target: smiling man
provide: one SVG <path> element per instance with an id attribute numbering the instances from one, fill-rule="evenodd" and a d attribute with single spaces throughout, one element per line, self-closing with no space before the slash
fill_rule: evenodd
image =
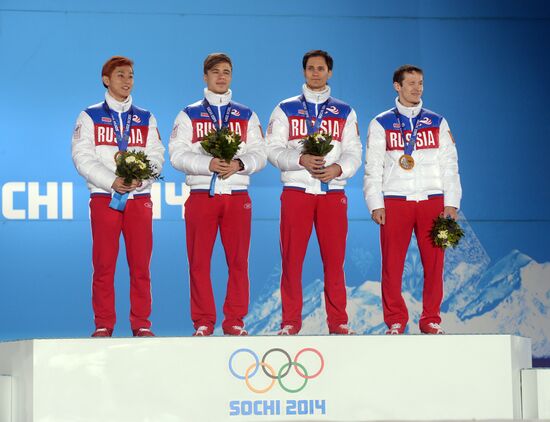
<path id="1" fill-rule="evenodd" d="M 212 252 L 219 229 L 229 271 L 222 328 L 225 335 L 247 335 L 243 320 L 248 311 L 249 297 L 248 257 L 250 244 L 252 204 L 247 190 L 251 175 L 265 167 L 267 161 L 261 128 L 257 115 L 247 107 L 232 100 L 231 82 L 232 78 L 232 63 L 230 57 L 222 53 L 213 53 L 206 58 L 203 65 L 205 85 L 204 98 L 188 106 L 177 115 L 169 144 L 170 159 L 173 166 L 186 174 L 186 183 L 192 191 L 185 205 L 186 239 L 190 278 L 191 314 L 195 330 L 194 336 L 211 336 L 216 322 L 216 311 L 210 274 Z M 241 143 L 235 158 L 228 163 L 206 153 L 201 145 L 202 138 L 211 131 L 225 127 L 241 136 Z M 219 174 L 211 193 L 210 186 L 213 173 Z"/>
<path id="2" fill-rule="evenodd" d="M 361 163 L 362 146 L 359 138 L 356 113 L 348 104 L 332 97 L 328 81 L 332 77 L 333 59 L 326 51 L 314 50 L 304 54 L 302 62 L 305 81 L 301 95 L 282 101 L 272 113 L 266 137 L 269 161 L 281 171 L 281 179 L 284 186 L 281 198 L 280 237 L 282 260 L 281 293 L 282 305 L 282 319 L 280 335 L 297 335 L 302 328 L 302 266 L 313 225 L 315 226 L 323 263 L 326 307 L 328 328 L 331 334 L 354 334 L 348 324 L 346 309 L 346 289 L 343 269 L 347 234 L 347 200 L 344 189 L 347 180 L 354 175 Z M 333 150 L 323 157 L 303 153 L 301 141 L 310 133 L 331 134 Z"/>
<path id="3" fill-rule="evenodd" d="M 365 199 L 373 221 L 380 225 L 382 264 L 382 295 L 384 320 L 388 327 L 387 334 L 404 334 L 408 321 L 408 310 L 401 293 L 404 264 L 413 231 L 416 237 L 424 271 L 423 309 L 419 324 L 422 334 L 442 334 L 440 307 L 443 296 L 443 280 L 444 250 L 433 245 L 430 234 L 434 219 L 440 215 L 456 219 L 462 193 L 458 169 L 457 152 L 447 121 L 441 116 L 424 108 L 421 98 L 423 91 L 423 71 L 416 66 L 405 65 L 398 68 L 393 74 L 393 86 L 398 95 L 395 101 L 395 107 L 377 116 L 369 125 L 364 182 Z"/>
<path id="4" fill-rule="evenodd" d="M 114 56 L 104 64 L 101 75 L 103 84 L 107 90 L 104 101 L 88 108 L 79 115 L 72 139 L 72 157 L 77 170 L 85 179 L 91 192 L 90 211 L 92 234 L 92 258 L 93 264 L 92 299 L 96 328 L 92 337 L 111 337 L 116 321 L 114 281 L 120 234 L 123 233 L 130 272 L 130 322 L 134 336 L 153 336 L 149 319 L 151 311 L 151 288 L 149 267 L 152 251 L 152 204 L 150 196 L 151 182 L 134 180 L 126 185 L 123 178 L 116 176 L 115 154 L 127 149 L 144 152 L 160 174 L 164 158 L 164 147 L 161 142 L 155 117 L 149 112 L 135 106 L 131 94 L 134 84 L 133 62 L 126 57 Z M 123 211 L 115 210 L 109 207 L 113 192 L 129 193 L 129 198 Z"/>

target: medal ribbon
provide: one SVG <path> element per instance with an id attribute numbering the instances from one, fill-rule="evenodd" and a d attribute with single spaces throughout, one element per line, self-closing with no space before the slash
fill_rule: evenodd
<path id="1" fill-rule="evenodd" d="M 405 135 L 399 113 L 396 107 L 393 111 L 396 117 L 400 130 L 404 144 L 404 154 L 408 155 L 412 155 L 413 150 L 415 149 L 416 141 L 418 130 L 421 124 L 421 120 L 423 109 L 421 109 L 419 115 L 417 116 L 416 123 L 412 131 L 409 141 L 407 141 Z"/>
<path id="2" fill-rule="evenodd" d="M 302 94 L 300 98 L 300 102 L 305 113 L 308 133 L 310 135 L 318 132 L 327 106 L 330 99 L 330 97 L 322 104 L 320 109 L 316 117 L 315 123 L 312 122 L 307 106 L 306 100 L 304 95 Z"/>
<path id="3" fill-rule="evenodd" d="M 132 105 L 128 111 L 127 118 L 123 133 L 121 133 L 117 118 L 113 112 L 109 107 L 106 100 L 103 105 L 104 109 L 111 117 L 111 121 L 117 142 L 117 144 L 119 151 L 126 151 L 128 146 L 132 122 L 134 113 L 133 114 L 133 109 Z M 129 195 L 129 193 L 122 194 L 115 191 L 110 202 L 109 207 L 119 211 L 124 211 Z"/>
<path id="4" fill-rule="evenodd" d="M 226 110 L 224 114 L 223 120 L 220 125 L 218 124 L 218 120 L 214 112 L 213 111 L 211 106 L 207 99 L 205 98 L 202 103 L 203 106 L 206 110 L 211 120 L 214 124 L 215 126 L 219 126 L 219 129 L 220 128 L 224 127 L 228 127 L 229 122 L 233 106 L 231 102 L 228 103 Z"/>
<path id="5" fill-rule="evenodd" d="M 230 101 L 228 104 L 222 121 L 220 125 L 216 116 L 212 109 L 211 105 L 206 98 L 204 98 L 202 104 L 206 110 L 208 114 L 216 129 L 225 127 L 229 127 L 229 121 L 231 116 L 231 112 L 233 107 Z M 215 195 L 215 184 L 219 173 L 214 172 L 211 179 L 210 183 L 209 192 L 209 196 L 212 197 Z"/>
<path id="6" fill-rule="evenodd" d="M 322 104 L 316 117 L 315 123 L 312 122 L 307 106 L 306 100 L 304 95 L 302 94 L 300 98 L 300 101 L 306 117 L 306 125 L 309 136 L 319 131 L 320 126 L 325 113 L 326 108 L 330 99 L 330 97 Z M 321 190 L 324 192 L 328 192 L 328 183 L 324 182 L 321 182 Z"/>
<path id="7" fill-rule="evenodd" d="M 130 134 L 133 116 L 134 116 L 133 109 L 132 105 L 128 111 L 126 124 L 125 124 L 123 133 L 121 133 L 119 125 L 118 120 L 113 112 L 109 107 L 106 101 L 104 103 L 104 108 L 110 116 L 115 135 L 117 141 L 117 145 L 120 151 L 125 151 L 127 150 Z"/>

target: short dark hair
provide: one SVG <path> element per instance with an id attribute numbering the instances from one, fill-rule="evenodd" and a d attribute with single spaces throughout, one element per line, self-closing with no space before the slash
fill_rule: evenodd
<path id="1" fill-rule="evenodd" d="M 113 56 L 103 64 L 101 75 L 102 76 L 112 77 L 111 76 L 115 68 L 121 66 L 129 66 L 133 68 L 133 64 L 134 64 L 132 60 L 126 57 L 122 56 Z M 104 88 L 109 88 L 104 84 L 103 82 Z"/>
<path id="2" fill-rule="evenodd" d="M 329 54 L 328 52 L 321 50 L 312 50 L 308 52 L 303 56 L 303 62 L 302 60 L 304 70 L 306 69 L 307 61 L 312 57 L 322 57 L 324 58 L 327 65 L 329 71 L 331 71 L 333 67 L 333 59 Z"/>
<path id="3" fill-rule="evenodd" d="M 232 70 L 232 62 L 229 56 L 224 53 L 212 53 L 208 55 L 204 61 L 203 68 L 204 74 L 205 74 L 214 67 L 218 64 L 224 62 L 229 64 Z"/>
<path id="4" fill-rule="evenodd" d="M 400 85 L 402 85 L 402 83 L 405 77 L 405 73 L 419 72 L 422 76 L 424 71 L 420 68 L 416 66 L 409 64 L 405 64 L 396 69 L 393 75 L 393 80 L 394 84 L 396 82 Z"/>

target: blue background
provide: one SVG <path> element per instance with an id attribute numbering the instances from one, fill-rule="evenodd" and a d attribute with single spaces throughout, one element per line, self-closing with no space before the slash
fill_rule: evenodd
<path id="1" fill-rule="evenodd" d="M 43 191 L 47 182 L 72 182 L 74 190 L 74 219 L 49 221 L 43 208 L 38 220 L 12 220 L 0 215 L 0 339 L 89 336 L 93 328 L 90 299 L 91 277 L 91 241 L 88 214 L 88 192 L 82 178 L 75 171 L 70 154 L 70 140 L 76 117 L 84 107 L 102 100 L 104 92 L 100 79 L 101 66 L 111 55 L 126 55 L 135 61 L 134 103 L 155 113 L 166 146 L 175 116 L 184 106 L 202 97 L 202 61 L 209 52 L 222 51 L 233 57 L 233 98 L 255 109 L 265 129 L 272 109 L 280 100 L 298 94 L 303 80 L 301 59 L 304 52 L 321 47 L 334 56 L 333 95 L 351 104 L 358 114 L 363 146 L 369 121 L 380 112 L 392 107 L 395 95 L 391 82 L 393 70 L 403 63 L 413 63 L 425 69 L 424 105 L 448 118 L 458 148 L 464 196 L 461 209 L 490 257 L 497 260 L 515 248 L 539 262 L 550 262 L 548 161 L 550 155 L 548 111 L 550 54 L 550 7 L 545 1 L 367 1 L 269 2 L 241 1 L 180 2 L 112 1 L 76 2 L 56 0 L 47 2 L 0 0 L 0 187 L 9 182 L 39 182 Z M 162 204 L 162 219 L 154 222 L 155 247 L 151 266 L 153 281 L 153 327 L 157 335 L 188 335 L 193 331 L 189 317 L 187 264 L 181 207 Z M 252 178 L 253 234 L 250 257 L 251 297 L 253 302 L 279 267 L 278 227 L 280 184 L 278 171 L 270 166 Z M 380 278 L 378 228 L 371 222 L 362 197 L 362 168 L 349 183 L 350 251 L 357 245 L 370 248 L 361 265 L 346 263 L 347 283 L 352 286 Z M 116 276 L 118 323 L 115 335 L 129 335 L 128 272 L 122 248 Z M 220 311 L 225 289 L 226 266 L 221 247 L 215 247 L 213 278 Z M 317 244 L 313 236 L 304 268 L 304 282 L 323 277 Z M 168 161 L 163 172 L 166 182 L 176 182 L 179 191 L 184 176 L 172 169 Z M 15 208 L 27 209 L 26 193 L 14 194 Z"/>

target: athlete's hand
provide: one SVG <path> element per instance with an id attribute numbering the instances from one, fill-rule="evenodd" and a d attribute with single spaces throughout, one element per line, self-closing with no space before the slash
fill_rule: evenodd
<path id="1" fill-rule="evenodd" d="M 384 225 L 385 223 L 386 217 L 385 210 L 384 208 L 380 208 L 374 210 L 371 217 L 374 222 L 380 225 Z"/>
<path id="2" fill-rule="evenodd" d="M 222 174 L 223 172 L 227 172 L 230 166 L 230 164 L 225 161 L 218 158 L 212 158 L 209 165 L 209 170 L 217 173 Z"/>
<path id="3" fill-rule="evenodd" d="M 324 167 L 325 161 L 323 157 L 316 156 L 308 154 L 304 154 L 300 156 L 299 164 L 306 168 L 310 173 L 314 173 L 318 170 L 320 170 Z"/>
<path id="4" fill-rule="evenodd" d="M 141 185 L 141 183 L 139 180 L 135 179 L 132 180 L 131 184 L 128 185 L 124 183 L 124 178 L 120 177 L 117 177 L 113 183 L 111 187 L 117 192 L 122 194 L 127 193 L 132 191 Z"/>
<path id="5" fill-rule="evenodd" d="M 333 164 L 325 168 L 312 172 L 312 177 L 316 178 L 323 182 L 327 183 L 334 179 L 342 174 L 342 170 L 339 164 Z"/>
<path id="6" fill-rule="evenodd" d="M 239 171 L 240 171 L 240 165 L 239 161 L 236 160 L 232 160 L 229 164 L 227 169 L 218 173 L 221 179 L 226 179 L 228 178 Z"/>
<path id="7" fill-rule="evenodd" d="M 446 217 L 450 217 L 454 220 L 457 221 L 458 219 L 458 215 L 457 210 L 455 207 L 447 206 L 445 207 L 444 208 L 443 215 L 446 219 Z"/>

